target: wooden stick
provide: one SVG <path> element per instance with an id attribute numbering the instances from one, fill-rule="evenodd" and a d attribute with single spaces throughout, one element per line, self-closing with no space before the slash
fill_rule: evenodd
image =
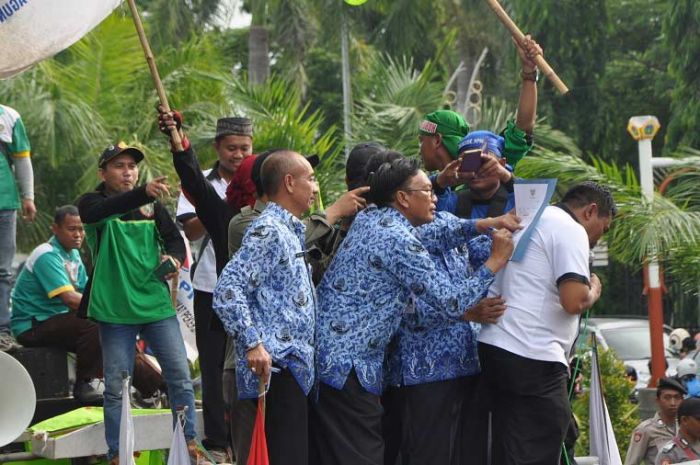
<path id="1" fill-rule="evenodd" d="M 159 97 L 159 101 L 165 112 L 169 112 L 170 108 L 164 88 L 158 72 L 153 53 L 152 52 L 146 35 L 134 0 L 127 0 L 142 48 L 143 48 L 146 60 L 149 67 L 154 84 Z M 173 145 L 177 151 L 183 151 L 182 141 L 176 127 L 171 128 L 171 137 Z"/>
<path id="2" fill-rule="evenodd" d="M 265 400 L 267 386 L 266 382 L 262 376 L 260 376 L 259 383 L 258 392 L 260 401 L 262 402 L 262 406 L 263 414 L 265 414 L 266 404 L 266 398 Z"/>
<path id="3" fill-rule="evenodd" d="M 502 23 L 507 28 L 518 43 L 522 44 L 525 38 L 525 36 L 515 23 L 512 20 L 497 0 L 486 0 L 490 7 Z M 551 67 L 544 58 L 543 56 L 537 55 L 534 59 L 538 67 L 542 72 L 552 83 L 561 94 L 565 94 L 569 92 L 568 88 Z"/>

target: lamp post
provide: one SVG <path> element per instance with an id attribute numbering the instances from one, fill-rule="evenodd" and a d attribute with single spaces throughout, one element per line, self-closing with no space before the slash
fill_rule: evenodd
<path id="1" fill-rule="evenodd" d="M 665 355 L 663 339 L 663 317 L 662 288 L 659 264 L 656 250 L 652 250 L 650 255 L 645 261 L 644 272 L 645 288 L 648 298 L 648 309 L 651 344 L 651 376 L 649 387 L 655 387 L 659 379 L 665 375 Z M 631 136 L 638 142 L 639 154 L 640 185 L 644 199 L 651 204 L 654 196 L 654 190 L 651 142 L 661 126 L 656 116 L 646 116 L 635 116 L 629 119 L 627 129 Z"/>
<path id="2" fill-rule="evenodd" d="M 341 24 L 341 58 L 342 66 L 341 70 L 342 82 L 343 108 L 343 123 L 345 147 L 345 154 L 346 160 L 349 155 L 350 149 L 350 142 L 352 133 L 351 120 L 352 102 L 350 68 L 349 45 L 349 35 L 347 13 L 343 4 L 340 4 Z M 362 4 L 356 1 L 354 2 L 347 2 L 351 4 Z"/>

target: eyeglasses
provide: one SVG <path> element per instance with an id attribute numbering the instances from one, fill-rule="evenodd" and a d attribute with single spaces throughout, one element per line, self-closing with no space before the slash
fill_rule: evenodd
<path id="1" fill-rule="evenodd" d="M 401 191 L 408 192 L 422 192 L 426 193 L 431 196 L 434 195 L 432 187 L 427 187 L 423 188 L 411 188 L 401 189 Z"/>

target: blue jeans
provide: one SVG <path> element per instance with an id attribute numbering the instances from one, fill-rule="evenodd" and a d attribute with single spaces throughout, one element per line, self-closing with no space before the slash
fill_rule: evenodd
<path id="1" fill-rule="evenodd" d="M 5 332 L 10 333 L 10 311 L 9 304 L 12 285 L 12 263 L 16 249 L 16 210 L 0 210 L 0 333 Z"/>
<path id="2" fill-rule="evenodd" d="M 180 331 L 177 317 L 175 316 L 159 321 L 140 325 L 99 323 L 105 379 L 104 406 L 105 437 L 108 448 L 108 461 L 119 453 L 119 433 L 121 417 L 121 398 L 122 374 L 126 371 L 132 377 L 134 362 L 136 337 L 139 333 L 147 342 L 162 368 L 164 379 L 167 385 L 169 399 L 173 412 L 174 422 L 176 417 L 175 410 L 183 406 L 187 407 L 184 433 L 187 440 L 195 438 L 195 425 L 196 417 L 194 401 L 194 395 L 184 343 Z"/>

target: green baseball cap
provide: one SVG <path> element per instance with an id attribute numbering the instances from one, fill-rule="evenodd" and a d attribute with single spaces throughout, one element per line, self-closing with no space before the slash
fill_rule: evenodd
<path id="1" fill-rule="evenodd" d="M 432 136 L 438 133 L 442 136 L 442 143 L 452 158 L 458 158 L 458 147 L 461 140 L 468 134 L 470 130 L 469 126 L 464 119 L 459 113 L 449 110 L 439 110 L 426 115 L 420 125 L 419 129 L 420 135 Z"/>

